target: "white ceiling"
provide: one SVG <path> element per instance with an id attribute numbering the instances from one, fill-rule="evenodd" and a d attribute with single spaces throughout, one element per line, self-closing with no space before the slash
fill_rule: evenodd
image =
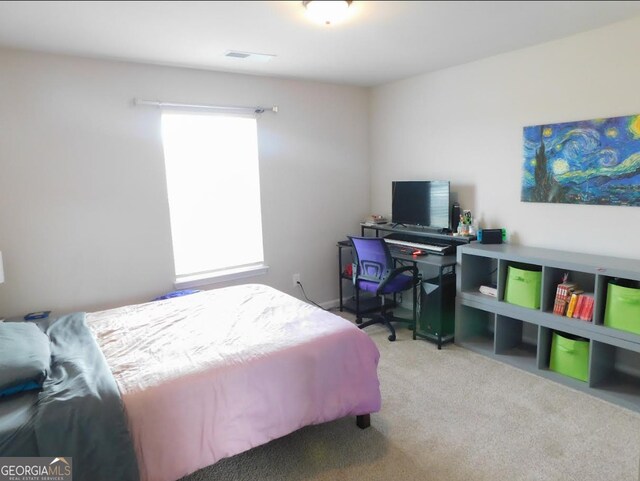
<path id="1" fill-rule="evenodd" d="M 371 86 L 464 63 L 567 36 L 640 15 L 640 1 L 377 1 L 354 1 L 350 9 L 350 17 L 343 22 L 332 26 L 317 25 L 307 20 L 301 1 L 127 2 L 4 2 L 0 4 L 0 45 L 25 49 L 235 72 Z M 256 63 L 223 57 L 227 49 L 278 55 L 268 63 Z"/>

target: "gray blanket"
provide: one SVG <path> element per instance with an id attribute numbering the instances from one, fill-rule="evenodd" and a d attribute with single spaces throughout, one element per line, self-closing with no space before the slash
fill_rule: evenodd
<path id="1" fill-rule="evenodd" d="M 40 392 L 22 394 L 0 402 L 0 456 L 28 456 L 73 457 L 73 479 L 80 481 L 106 481 L 110 480 L 133 481 L 138 480 L 138 471 L 134 448 L 128 430 L 122 402 L 115 382 L 104 357 L 86 325 L 84 313 L 75 313 L 58 319 L 43 327 L 50 338 L 52 355 L 50 374 Z"/>

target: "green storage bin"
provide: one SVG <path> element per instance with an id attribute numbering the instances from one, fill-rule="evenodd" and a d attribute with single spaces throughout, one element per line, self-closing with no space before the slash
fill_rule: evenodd
<path id="1" fill-rule="evenodd" d="M 549 370 L 586 382 L 588 378 L 589 354 L 589 341 L 582 338 L 579 338 L 565 334 L 560 334 L 554 331 L 552 340 Z"/>
<path id="2" fill-rule="evenodd" d="M 508 266 L 508 272 L 504 298 L 504 301 L 512 304 L 535 309 L 539 309 L 540 305 L 541 279 L 542 273 L 538 271 L 525 270 L 512 266 Z"/>
<path id="3" fill-rule="evenodd" d="M 625 287 L 611 283 L 608 286 L 604 325 L 613 328 L 638 334 L 640 334 L 640 289 Z"/>

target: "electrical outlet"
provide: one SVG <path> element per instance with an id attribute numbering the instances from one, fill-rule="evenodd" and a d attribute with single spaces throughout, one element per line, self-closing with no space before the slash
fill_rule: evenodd
<path id="1" fill-rule="evenodd" d="M 301 277 L 299 273 L 295 273 L 294 275 L 293 273 L 293 283 L 294 287 L 297 287 L 298 283 L 302 282 L 301 281 Z"/>

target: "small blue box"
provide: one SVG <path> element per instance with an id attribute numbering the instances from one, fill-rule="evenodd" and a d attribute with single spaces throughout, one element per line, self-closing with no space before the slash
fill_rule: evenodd
<path id="1" fill-rule="evenodd" d="M 35 312 L 29 313 L 24 316 L 24 321 L 29 321 L 47 318 L 51 312 L 52 311 L 38 311 L 40 312 Z"/>
<path id="2" fill-rule="evenodd" d="M 184 290 L 179 290 L 170 292 L 162 296 L 156 297 L 158 298 L 152 299 L 155 301 L 168 299 L 172 298 L 179 297 L 196 293 L 201 292 L 200 290 L 192 289 L 186 289 Z"/>

